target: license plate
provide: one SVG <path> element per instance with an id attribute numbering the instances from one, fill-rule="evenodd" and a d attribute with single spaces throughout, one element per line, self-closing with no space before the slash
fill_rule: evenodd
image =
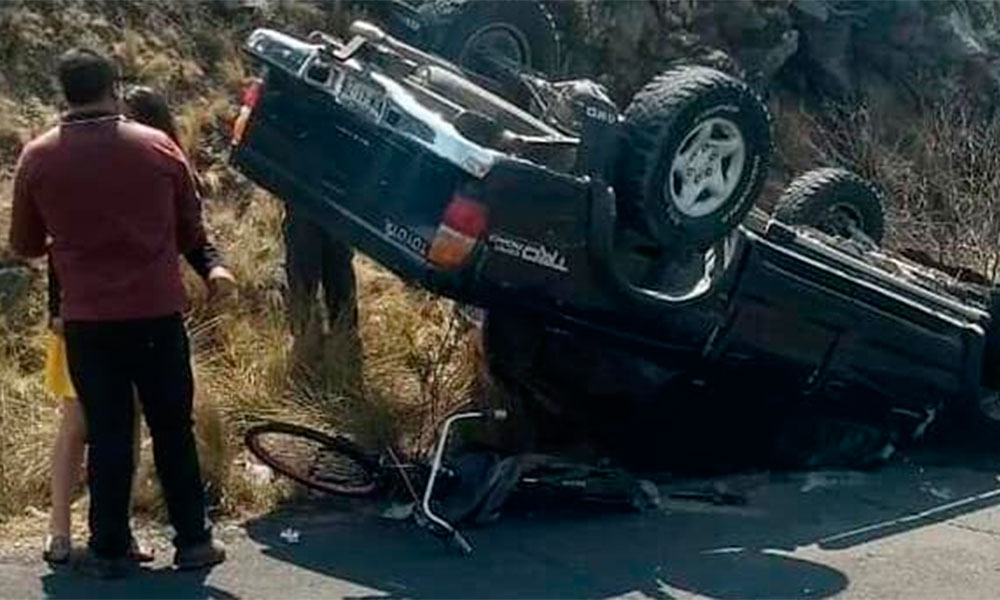
<path id="1" fill-rule="evenodd" d="M 344 80 L 340 95 L 341 102 L 375 119 L 380 116 L 384 102 L 385 94 L 380 88 L 351 75 L 347 75 Z"/>

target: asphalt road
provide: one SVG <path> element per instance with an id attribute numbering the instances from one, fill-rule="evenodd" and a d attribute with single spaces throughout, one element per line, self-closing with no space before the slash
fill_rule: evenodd
<path id="1" fill-rule="evenodd" d="M 995 598 L 1000 596 L 1000 464 L 988 452 L 930 451 L 871 473 L 843 472 L 741 476 L 723 480 L 730 488 L 746 492 L 749 503 L 741 507 L 718 507 L 696 502 L 667 501 L 661 510 L 636 515 L 568 509 L 509 514 L 498 524 L 468 532 L 477 552 L 469 559 L 450 554 L 435 540 L 407 525 L 381 521 L 364 510 L 327 503 L 300 507 L 244 525 L 230 540 L 230 561 L 208 574 L 179 574 L 159 564 L 122 582 L 94 582 L 68 571 L 53 571 L 31 557 L 0 557 L 0 596 L 7 598 L 337 598 L 608 598 Z M 296 544 L 285 540 L 280 534 L 289 527 L 300 533 Z M 682 489 L 703 486 L 707 482 L 684 482 Z"/>

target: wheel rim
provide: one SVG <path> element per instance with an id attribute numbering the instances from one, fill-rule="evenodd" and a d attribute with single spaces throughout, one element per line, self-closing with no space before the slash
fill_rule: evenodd
<path id="1" fill-rule="evenodd" d="M 519 66 L 529 66 L 531 62 L 530 50 L 527 39 L 520 31 L 505 24 L 490 24 L 478 30 L 469 37 L 459 54 L 458 62 L 460 66 L 474 70 L 477 57 L 487 56 L 496 59 L 498 58 Z"/>
<path id="2" fill-rule="evenodd" d="M 695 218 L 709 215 L 718 209 L 729 199 L 742 177 L 746 156 L 746 144 L 738 127 L 730 120 L 716 117 L 701 122 L 687 135 L 675 153 L 663 192 L 664 199 L 684 215 Z"/>
<path id="3" fill-rule="evenodd" d="M 827 212 L 826 216 L 820 224 L 820 228 L 834 235 L 840 235 L 844 237 L 850 237 L 852 225 L 868 235 L 863 218 L 855 208 L 847 204 L 839 203 L 830 207 Z"/>

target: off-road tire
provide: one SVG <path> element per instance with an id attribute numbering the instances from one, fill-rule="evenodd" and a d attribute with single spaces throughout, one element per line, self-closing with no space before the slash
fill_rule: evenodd
<path id="1" fill-rule="evenodd" d="M 873 241 L 880 244 L 884 236 L 884 196 L 881 190 L 872 183 L 849 171 L 838 168 L 821 168 L 806 172 L 793 180 L 777 202 L 773 215 L 775 219 L 790 225 L 803 225 L 813 227 L 832 235 L 847 236 L 847 232 L 839 231 L 830 220 L 831 213 L 839 209 L 848 210 L 859 229 Z"/>
<path id="2" fill-rule="evenodd" d="M 622 153 L 617 186 L 623 217 L 639 230 L 664 245 L 706 248 L 722 238 L 741 222 L 752 207 L 766 179 L 771 152 L 770 116 L 766 104 L 746 83 L 715 69 L 697 66 L 686 66 L 670 70 L 654 79 L 635 95 L 624 114 L 628 148 Z M 691 216 L 683 212 L 664 189 L 677 153 L 693 131 L 713 118 L 725 119 L 737 128 L 744 144 L 744 163 L 735 187 L 717 208 L 702 216 Z"/>
<path id="3" fill-rule="evenodd" d="M 447 59 L 458 63 L 468 41 L 478 32 L 489 26 L 500 25 L 516 32 L 528 44 L 526 49 L 528 61 L 524 66 L 550 76 L 558 75 L 561 62 L 561 40 L 552 14 L 545 3 L 534 1 L 488 0 L 431 0 L 418 9 L 426 24 L 426 40 L 431 50 Z"/>

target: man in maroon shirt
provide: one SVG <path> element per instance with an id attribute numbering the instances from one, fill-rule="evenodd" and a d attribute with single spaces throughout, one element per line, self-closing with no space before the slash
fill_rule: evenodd
<path id="1" fill-rule="evenodd" d="M 10 244 L 14 252 L 31 259 L 49 254 L 62 284 L 62 310 L 70 371 L 85 412 L 89 434 L 88 479 L 91 497 L 89 554 L 82 565 L 100 576 L 120 576 L 126 572 L 129 541 L 128 511 L 132 477 L 133 387 L 137 389 L 154 443 L 155 462 L 175 534 L 175 564 L 182 569 L 215 565 L 226 557 L 223 549 L 213 541 L 205 519 L 203 491 L 191 421 L 193 386 L 188 340 L 181 314 L 187 304 L 179 268 L 179 255 L 205 243 L 200 204 L 183 152 L 164 134 L 120 117 L 115 92 L 115 69 L 108 59 L 87 50 L 72 50 L 61 58 L 58 74 L 69 108 L 60 125 L 25 146 L 15 176 Z"/>

